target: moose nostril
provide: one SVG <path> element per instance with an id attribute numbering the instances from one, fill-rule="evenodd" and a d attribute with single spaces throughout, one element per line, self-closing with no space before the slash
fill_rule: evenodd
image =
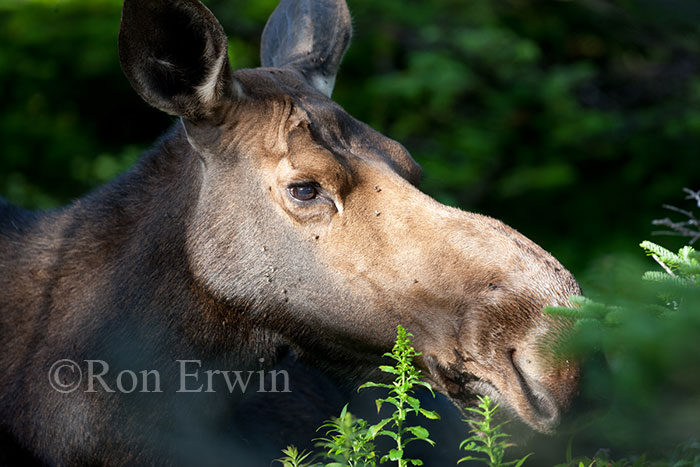
<path id="1" fill-rule="evenodd" d="M 514 348 L 509 350 L 508 356 L 509 354 L 510 363 L 521 373 L 530 377 L 537 375 L 537 370 L 536 363 L 531 356 L 530 356 L 525 352 L 519 352 Z"/>
<path id="2" fill-rule="evenodd" d="M 509 359 L 515 373 L 522 394 L 527 401 L 535 418 L 535 422 L 540 430 L 545 431 L 549 431 L 558 423 L 560 415 L 560 410 L 554 398 L 547 389 L 546 390 L 537 379 L 532 359 L 522 353 L 517 352 L 515 348 L 508 351 Z"/>
<path id="3" fill-rule="evenodd" d="M 514 367 L 516 366 L 515 361 L 515 356 L 516 350 L 515 348 L 511 348 L 506 351 L 506 352 L 508 360 Z"/>

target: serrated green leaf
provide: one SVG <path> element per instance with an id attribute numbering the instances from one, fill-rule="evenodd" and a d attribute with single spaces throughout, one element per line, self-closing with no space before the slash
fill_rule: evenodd
<path id="1" fill-rule="evenodd" d="M 588 305 L 594 303 L 592 300 L 586 297 L 579 295 L 572 295 L 569 297 L 569 301 L 572 305 L 580 307 Z"/>
<path id="2" fill-rule="evenodd" d="M 400 374 L 400 372 L 395 368 L 391 366 L 386 365 L 383 365 L 379 366 L 379 369 L 384 372 L 394 374 Z"/>
<path id="3" fill-rule="evenodd" d="M 381 406 L 382 407 L 384 401 L 381 399 L 376 399 L 375 402 L 377 412 L 378 414 L 381 410 Z"/>
<path id="4" fill-rule="evenodd" d="M 359 387 L 358 392 L 360 389 L 377 387 L 382 388 L 391 388 L 392 386 L 387 384 L 381 383 L 370 382 L 366 382 Z"/>
<path id="5" fill-rule="evenodd" d="M 472 456 L 467 456 L 462 458 L 457 461 L 458 464 L 463 462 L 472 461 L 479 461 L 483 463 L 488 465 L 489 463 L 488 459 L 485 459 Z"/>
<path id="6" fill-rule="evenodd" d="M 399 408 L 402 406 L 401 402 L 394 397 L 392 396 L 390 396 L 385 399 L 383 399 L 383 402 L 389 403 L 393 405 L 398 408 Z"/>
<path id="7" fill-rule="evenodd" d="M 388 455 L 390 460 L 396 461 L 403 458 L 403 450 L 397 449 L 391 449 Z"/>
<path id="8" fill-rule="evenodd" d="M 406 430 L 410 432 L 418 439 L 425 439 L 429 437 L 429 431 L 426 429 L 420 426 L 411 426 L 406 428 Z"/>
<path id="9" fill-rule="evenodd" d="M 379 422 L 376 424 L 369 427 L 367 433 L 367 438 L 370 439 L 374 439 L 377 435 L 384 427 L 387 423 L 391 422 L 391 421 L 390 417 L 389 419 L 384 419 Z"/>
<path id="10" fill-rule="evenodd" d="M 690 283 L 685 279 L 681 277 L 676 276 L 672 276 L 665 272 L 657 271 L 648 271 L 643 274 L 642 278 L 647 281 L 657 282 L 662 283 L 668 283 L 679 286 L 686 287 L 690 286 Z"/>
<path id="11" fill-rule="evenodd" d="M 640 245 L 646 252 L 649 255 L 656 255 L 659 259 L 665 263 L 675 265 L 682 263 L 683 261 L 681 257 L 662 247 L 661 246 L 649 241 L 643 241 Z"/>
<path id="12" fill-rule="evenodd" d="M 379 432 L 378 435 L 382 435 L 387 436 L 395 440 L 396 441 L 398 440 L 398 436 L 395 432 L 387 430 L 383 430 Z"/>
<path id="13" fill-rule="evenodd" d="M 474 444 L 474 442 L 470 439 L 465 439 L 460 443 L 459 448 L 461 450 L 465 450 L 469 451 L 473 450 Z"/>
<path id="14" fill-rule="evenodd" d="M 528 454 L 516 462 L 513 467 L 521 467 L 526 460 L 533 454 L 531 453 Z"/>
<path id="15" fill-rule="evenodd" d="M 565 318 L 576 319 L 581 317 L 580 310 L 576 308 L 564 307 L 545 307 L 543 310 L 544 313 L 555 316 L 559 316 Z"/>
<path id="16" fill-rule="evenodd" d="M 414 384 L 419 385 L 424 387 L 428 390 L 429 390 L 433 397 L 435 397 L 435 395 L 434 391 L 432 387 L 428 382 L 424 381 L 418 381 Z"/>
<path id="17" fill-rule="evenodd" d="M 420 407 L 420 401 L 416 398 L 409 396 L 407 397 L 406 398 L 406 403 L 413 409 L 417 411 Z"/>
<path id="18" fill-rule="evenodd" d="M 422 408 L 418 408 L 419 412 L 425 417 L 429 419 L 440 419 L 440 415 L 436 412 L 434 411 L 430 411 Z"/>

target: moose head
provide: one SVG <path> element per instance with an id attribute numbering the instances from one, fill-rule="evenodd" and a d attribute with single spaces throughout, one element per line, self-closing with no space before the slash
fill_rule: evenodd
<path id="1" fill-rule="evenodd" d="M 414 333 L 414 346 L 423 354 L 416 362 L 433 386 L 461 406 L 478 394 L 488 394 L 536 431 L 551 432 L 577 389 L 578 368 L 547 350 L 546 343 L 568 326 L 542 313 L 543 306 L 564 304 L 580 290 L 570 273 L 542 248 L 498 220 L 442 205 L 419 190 L 421 169 L 403 146 L 352 117 L 331 99 L 336 74 L 351 37 L 351 20 L 344 0 L 283 0 L 270 18 L 262 37 L 262 68 L 231 70 L 227 55 L 227 36 L 211 12 L 197 0 L 125 0 L 119 42 L 121 66 L 136 92 L 150 105 L 178 118 L 173 129 L 124 176 L 63 210 L 32 216 L 7 205 L 0 206 L 0 268 L 15 260 L 15 274 L 2 274 L 2 313 L 21 330 L 11 332 L 3 326 L 3 337 L 17 349 L 40 344 L 42 361 L 35 366 L 39 376 L 50 359 L 66 355 L 85 358 L 89 349 L 119 349 L 128 336 L 130 347 L 161 348 L 163 361 L 183 351 L 226 355 L 227 361 L 246 366 L 264 354 L 270 363 L 282 349 L 292 349 L 296 358 L 339 378 L 359 382 L 375 374 L 381 355 L 392 347 L 398 323 Z M 51 402 L 53 424 L 86 404 L 83 396 Z M 11 336 L 30 330 L 46 338 L 26 340 Z M 101 410 L 109 410 L 119 399 L 101 399 Z M 34 434 L 49 422 L 33 418 Z M 27 446 L 34 435 L 12 434 Z M 5 364 L 10 378 L 17 378 L 18 368 Z M 36 332 L 36 325 L 49 319 L 50 325 Z"/>

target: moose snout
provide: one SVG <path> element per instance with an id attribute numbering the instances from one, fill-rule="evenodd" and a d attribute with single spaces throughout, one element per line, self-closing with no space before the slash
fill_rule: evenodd
<path id="1" fill-rule="evenodd" d="M 510 381 L 508 385 L 514 389 L 512 403 L 513 408 L 526 423 L 538 431 L 545 433 L 551 433 L 558 425 L 563 414 L 568 408 L 578 389 L 579 369 L 573 361 L 562 358 L 558 359 L 548 355 L 543 355 L 541 351 L 525 348 L 523 349 L 511 349 L 507 356 L 510 374 Z"/>
<path id="2" fill-rule="evenodd" d="M 413 313 L 407 313 L 408 323 L 425 333 L 418 335 L 431 382 L 460 408 L 475 401 L 475 396 L 488 396 L 502 407 L 504 414 L 539 432 L 550 433 L 557 427 L 578 391 L 579 371 L 577 364 L 561 354 L 559 344 L 570 334 L 571 322 L 543 313 L 545 306 L 566 306 L 569 296 L 581 293 L 575 278 L 550 254 L 520 233 L 495 219 L 427 203 L 432 208 L 433 229 L 424 249 L 451 261 L 430 262 L 431 255 L 421 254 L 419 234 L 413 233 L 412 255 L 401 254 L 401 268 L 397 265 L 393 271 L 408 271 L 396 275 L 404 284 L 408 283 Z M 442 314 L 425 310 L 450 310 Z M 441 240 L 436 254 L 435 237 Z"/>

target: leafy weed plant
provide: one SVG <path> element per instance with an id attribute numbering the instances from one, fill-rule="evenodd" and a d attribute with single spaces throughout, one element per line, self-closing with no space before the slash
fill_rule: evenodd
<path id="1" fill-rule="evenodd" d="M 470 432 L 470 436 L 459 445 L 461 449 L 481 454 L 481 456 L 468 455 L 460 459 L 458 463 L 469 461 L 479 461 L 490 467 L 520 467 L 531 454 L 527 455 L 520 459 L 508 462 L 503 461 L 506 449 L 515 445 L 505 440 L 510 436 L 501 429 L 506 422 L 493 426 L 493 419 L 498 410 L 498 406 L 487 396 L 477 396 L 479 402 L 476 408 L 469 407 L 465 409 L 476 414 L 477 418 L 464 420 L 474 427 Z"/>
<path id="2" fill-rule="evenodd" d="M 289 446 L 281 451 L 285 456 L 281 458 L 275 459 L 275 462 L 281 463 L 283 467 L 310 467 L 312 464 L 303 462 L 311 455 L 311 453 L 301 452 L 294 446 Z"/>
<path id="3" fill-rule="evenodd" d="M 367 421 L 355 417 L 347 411 L 347 403 L 342 410 L 340 416 L 324 423 L 319 429 L 327 429 L 326 434 L 327 438 L 319 438 L 317 446 L 325 449 L 327 458 L 334 461 L 325 466 L 330 467 L 339 467 L 343 466 L 356 467 L 375 467 L 377 458 L 371 438 L 368 434 Z"/>
<path id="4" fill-rule="evenodd" d="M 438 419 L 439 415 L 433 411 L 429 411 L 420 407 L 420 401 L 412 395 L 418 386 L 424 387 L 434 394 L 429 383 L 420 380 L 421 372 L 413 364 L 413 358 L 421 354 L 413 348 L 410 338 L 412 335 L 399 325 L 397 329 L 397 339 L 392 352 L 383 355 L 396 361 L 394 366 L 383 365 L 379 367 L 381 371 L 394 375 L 394 381 L 388 384 L 372 382 L 364 383 L 359 389 L 374 387 L 387 388 L 390 394 L 385 398 L 375 400 L 378 413 L 384 404 L 391 404 L 396 408 L 391 416 L 380 421 L 368 429 L 367 435 L 371 440 L 378 436 L 387 436 L 394 440 L 396 446 L 380 459 L 380 463 L 390 460 L 397 461 L 399 467 L 404 467 L 410 465 L 424 465 L 421 460 L 404 458 L 405 447 L 411 442 L 419 440 L 435 444 L 429 437 L 428 430 L 420 426 L 407 426 L 406 421 L 407 416 L 412 413 L 421 415 L 429 419 Z"/>
<path id="5" fill-rule="evenodd" d="M 376 400 L 377 412 L 386 404 L 395 407 L 392 414 L 370 426 L 366 420 L 352 416 L 346 404 L 338 417 L 325 422 L 318 430 L 326 429 L 326 437 L 317 439 L 317 445 L 324 450 L 323 457 L 330 462 L 323 464 L 314 464 L 314 466 L 336 467 L 371 467 L 390 461 L 395 461 L 399 467 L 424 465 L 422 460 L 405 458 L 405 446 L 414 441 L 423 441 L 435 446 L 424 426 L 408 425 L 407 418 L 411 414 L 439 420 L 439 414 L 420 407 L 420 401 L 412 395 L 418 387 L 424 387 L 434 394 L 430 385 L 420 379 L 422 374 L 413 364 L 413 359 L 420 354 L 413 347 L 410 339 L 413 335 L 398 325 L 396 342 L 391 353 L 384 354 L 395 361 L 393 366 L 386 365 L 380 366 L 381 370 L 394 376 L 393 383 L 368 382 L 358 388 L 383 388 L 388 390 L 388 396 Z M 492 427 L 493 416 L 499 408 L 488 398 L 481 398 L 478 408 L 467 408 L 479 416 L 478 420 L 464 420 L 477 427 L 470 431 L 471 436 L 460 445 L 460 449 L 472 450 L 486 455 L 485 458 L 467 456 L 459 461 L 478 460 L 491 467 L 520 467 L 527 457 L 516 461 L 503 463 L 504 450 L 513 445 L 504 441 L 509 436 L 502 431 L 503 424 Z M 291 446 L 283 451 L 287 456 L 277 460 L 285 467 L 308 466 L 302 463 L 309 454 L 300 454 Z M 374 440 L 382 435 L 393 440 L 395 447 L 381 457 L 375 450 Z"/>

